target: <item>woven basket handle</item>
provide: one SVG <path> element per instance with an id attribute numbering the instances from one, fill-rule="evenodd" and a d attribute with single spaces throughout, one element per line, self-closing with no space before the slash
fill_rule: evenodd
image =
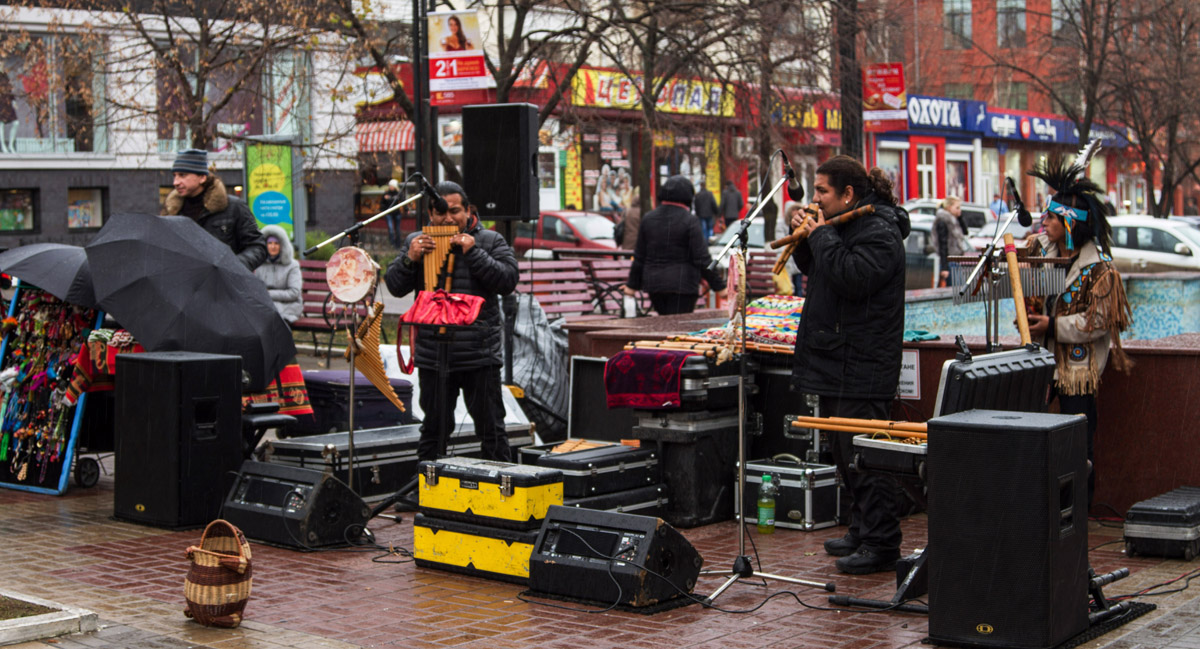
<path id="1" fill-rule="evenodd" d="M 187 560 L 193 560 L 193 555 L 198 553 L 216 558 L 221 566 L 238 574 L 244 574 L 250 562 L 243 556 L 234 556 L 210 551 L 197 546 L 190 546 L 186 551 Z"/>

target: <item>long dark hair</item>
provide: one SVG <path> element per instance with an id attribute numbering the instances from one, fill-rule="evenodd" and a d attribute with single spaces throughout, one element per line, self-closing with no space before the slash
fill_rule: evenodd
<path id="1" fill-rule="evenodd" d="M 853 188 L 855 197 L 861 200 L 871 193 L 888 205 L 897 205 L 897 198 L 892 194 L 893 184 L 882 169 L 875 167 L 868 171 L 858 160 L 846 155 L 838 155 L 828 160 L 819 166 L 815 173 L 826 175 L 833 190 L 840 192 L 847 186 Z"/>
<path id="2" fill-rule="evenodd" d="M 1103 191 L 1098 184 L 1086 176 L 1080 168 L 1074 164 L 1069 164 L 1064 156 L 1059 152 L 1055 152 L 1035 166 L 1027 175 L 1041 179 L 1054 191 L 1051 199 L 1062 205 L 1087 211 L 1089 219 L 1074 222 L 1071 231 L 1071 237 L 1077 248 L 1080 243 L 1093 239 L 1104 253 L 1111 254 L 1111 229 L 1107 219 L 1106 212 L 1099 198 Z M 1063 220 L 1061 216 L 1054 214 L 1054 218 Z"/>
<path id="3" fill-rule="evenodd" d="M 448 22 L 452 21 L 458 25 L 458 28 L 454 35 L 459 47 L 465 49 L 466 43 L 467 41 L 461 20 L 456 16 L 449 16 Z"/>

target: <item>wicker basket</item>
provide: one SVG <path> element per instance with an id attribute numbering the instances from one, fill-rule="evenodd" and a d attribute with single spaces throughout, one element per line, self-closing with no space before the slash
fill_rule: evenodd
<path id="1" fill-rule="evenodd" d="M 185 582 L 185 597 L 187 605 L 183 614 L 206 626 L 236 628 L 243 619 L 242 615 L 250 595 L 252 582 L 251 551 L 248 542 L 239 528 L 224 520 L 215 520 L 206 527 L 199 546 L 190 546 L 185 553 L 191 563 Z"/>

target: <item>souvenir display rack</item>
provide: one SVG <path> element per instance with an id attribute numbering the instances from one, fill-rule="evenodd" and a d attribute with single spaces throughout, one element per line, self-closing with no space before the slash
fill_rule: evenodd
<path id="1" fill-rule="evenodd" d="M 67 303 L 35 287 L 19 284 L 4 322 L 4 338 L 0 348 L 0 487 L 57 495 L 65 493 L 76 448 L 76 441 L 86 399 L 82 394 L 72 405 L 66 397 L 76 370 L 74 359 L 81 351 L 91 329 L 99 324 L 97 311 Z"/>

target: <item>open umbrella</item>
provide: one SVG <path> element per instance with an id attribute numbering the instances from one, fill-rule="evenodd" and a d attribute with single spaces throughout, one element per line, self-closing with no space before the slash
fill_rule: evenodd
<path id="1" fill-rule="evenodd" d="M 10 274 L 29 284 L 36 286 L 67 302 L 89 308 L 95 307 L 96 303 L 89 266 L 85 250 L 78 246 L 55 243 L 37 243 L 23 246 L 0 253 L 0 271 Z"/>
<path id="2" fill-rule="evenodd" d="M 188 351 L 241 355 L 244 369 L 250 374 L 252 390 L 262 390 L 296 354 L 290 329 L 277 312 L 262 281 L 245 268 L 229 248 L 186 217 L 120 214 L 112 216 L 85 249 L 91 267 L 97 303 L 132 333 L 148 351 Z"/>

